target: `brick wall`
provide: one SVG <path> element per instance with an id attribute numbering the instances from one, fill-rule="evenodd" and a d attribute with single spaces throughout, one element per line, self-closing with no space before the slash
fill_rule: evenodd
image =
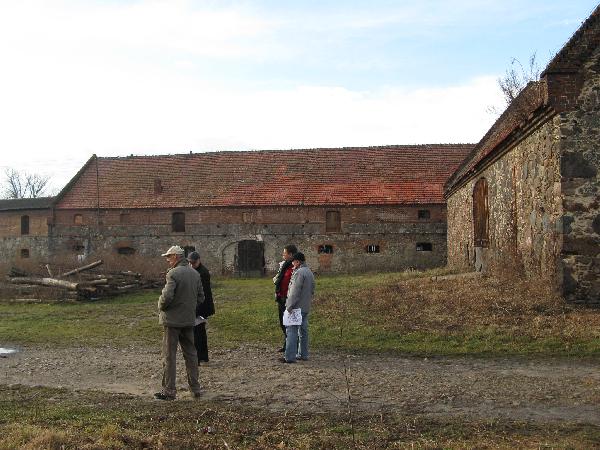
<path id="1" fill-rule="evenodd" d="M 236 273 L 239 241 L 248 240 L 261 242 L 264 248 L 264 262 L 266 272 L 275 272 L 284 245 L 294 243 L 305 252 L 312 269 L 324 272 L 351 272 L 439 267 L 446 264 L 446 213 L 444 205 L 423 205 L 396 207 L 327 207 L 207 208 L 183 210 L 156 209 L 148 210 L 57 210 L 50 246 L 53 253 L 67 252 L 97 254 L 105 253 L 116 254 L 120 248 L 128 247 L 134 250 L 136 254 L 158 259 L 161 252 L 173 244 L 194 247 L 202 252 L 205 264 L 217 273 Z M 326 211 L 340 211 L 341 227 L 336 231 L 326 231 Z M 173 232 L 171 220 L 173 212 L 185 212 L 185 232 Z M 325 253 L 322 246 L 331 246 L 333 253 Z M 428 211 L 428 217 L 419 217 L 419 211 Z M 75 214 L 81 215 L 80 224 L 75 223 Z"/>

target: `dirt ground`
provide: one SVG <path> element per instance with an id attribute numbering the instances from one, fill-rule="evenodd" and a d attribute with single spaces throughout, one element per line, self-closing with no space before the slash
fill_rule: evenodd
<path id="1" fill-rule="evenodd" d="M 314 352 L 309 360 L 290 365 L 277 362 L 280 355 L 269 347 L 245 346 L 236 349 L 211 351 L 211 362 L 201 364 L 200 375 L 207 400 L 267 408 L 274 411 L 299 410 L 306 412 L 346 411 L 348 407 L 347 380 L 350 388 L 350 404 L 353 409 L 373 413 L 395 412 L 440 417 L 460 417 L 485 420 L 504 419 L 540 422 L 570 422 L 600 425 L 600 360 L 541 359 L 531 358 L 426 358 L 377 355 L 355 355 Z M 150 396 L 160 388 L 161 362 L 157 342 L 157 347 L 118 349 L 110 347 L 54 349 L 37 347 L 18 347 L 20 352 L 0 358 L 0 383 L 61 387 L 73 390 L 95 390 L 144 396 Z M 185 401 L 190 398 L 185 385 L 184 363 L 181 357 L 178 362 L 179 392 L 177 401 Z"/>

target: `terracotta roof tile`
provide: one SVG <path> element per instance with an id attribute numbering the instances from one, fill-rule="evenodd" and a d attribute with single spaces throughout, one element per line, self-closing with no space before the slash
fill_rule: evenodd
<path id="1" fill-rule="evenodd" d="M 59 195 L 57 208 L 96 208 L 99 199 L 101 208 L 179 208 L 209 206 L 321 205 L 326 204 L 344 205 L 373 204 L 443 203 L 443 183 L 473 148 L 472 144 L 442 144 L 436 145 L 394 146 L 354 148 L 199 153 L 179 155 L 92 158 Z M 163 190 L 159 195 L 154 193 L 154 179 L 160 179 Z M 190 184 L 191 178 L 197 181 L 195 185 Z M 96 182 L 96 170 L 100 178 Z"/>

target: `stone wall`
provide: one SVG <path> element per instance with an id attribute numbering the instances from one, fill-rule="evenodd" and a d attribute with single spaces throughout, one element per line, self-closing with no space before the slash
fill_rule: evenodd
<path id="1" fill-rule="evenodd" d="M 598 48 L 583 67 L 583 86 L 580 92 L 575 110 L 561 114 L 560 128 L 562 189 L 564 213 L 564 245 L 562 259 L 563 277 L 563 291 L 566 298 L 572 301 L 600 302 L 600 150 L 600 52 Z"/>
<path id="2" fill-rule="evenodd" d="M 29 258 L 46 258 L 48 255 L 48 240 L 47 242 L 49 210 L 18 210 L 16 211 L 4 211 L 0 212 L 0 253 L 5 261 L 10 260 L 16 261 Z M 27 234 L 22 234 L 21 225 L 22 216 L 27 216 L 29 225 Z"/>
<path id="3" fill-rule="evenodd" d="M 554 280 L 556 272 L 556 262 L 560 254 L 562 223 L 562 207 L 560 197 L 559 153 L 558 138 L 559 118 L 554 116 L 526 136 L 506 153 L 451 195 L 448 200 L 448 261 L 450 267 L 463 270 L 474 268 L 476 252 L 473 243 L 473 191 L 475 183 L 481 178 L 486 178 L 488 186 L 489 218 L 489 247 L 482 250 L 484 267 L 496 269 L 524 270 L 529 275 L 543 276 L 545 280 Z"/>
<path id="4" fill-rule="evenodd" d="M 173 244 L 195 248 L 201 252 L 204 261 L 215 273 L 232 274 L 237 272 L 238 243 L 245 240 L 261 242 L 264 249 L 264 271 L 276 272 L 284 244 L 294 243 L 306 254 L 308 263 L 314 270 L 322 272 L 355 272 L 440 267 L 446 264 L 446 211 L 443 205 L 402 207 L 315 207 L 221 208 L 178 210 L 56 210 L 50 245 L 52 254 L 67 252 L 85 254 L 117 254 L 120 249 L 129 248 L 138 255 L 160 259 L 160 253 Z M 326 211 L 340 211 L 341 226 L 338 231 L 326 231 Z M 173 212 L 185 212 L 185 232 L 172 232 L 171 221 Z M 429 218 L 419 218 L 419 210 L 429 210 Z M 323 252 L 323 246 L 330 246 L 333 253 Z"/>

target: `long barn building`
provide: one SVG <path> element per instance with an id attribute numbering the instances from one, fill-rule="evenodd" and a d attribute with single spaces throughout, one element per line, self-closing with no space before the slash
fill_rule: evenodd
<path id="1" fill-rule="evenodd" d="M 29 241 L 23 238 L 21 224 L 35 217 L 25 209 L 0 211 L 0 220 L 14 224 L 3 229 L 13 233 L 12 239 L 5 239 L 4 248 L 15 258 L 47 258 L 59 255 L 103 256 L 108 254 L 157 258 L 164 249 L 174 244 L 200 251 L 206 264 L 217 274 L 256 275 L 275 271 L 284 245 L 294 243 L 305 253 L 312 268 L 320 272 L 354 272 L 436 267 L 446 265 L 446 206 L 443 194 L 444 183 L 474 147 L 468 144 L 444 144 L 353 148 L 198 153 L 178 155 L 116 157 L 92 157 L 51 203 L 38 240 L 29 248 L 24 247 Z"/>

